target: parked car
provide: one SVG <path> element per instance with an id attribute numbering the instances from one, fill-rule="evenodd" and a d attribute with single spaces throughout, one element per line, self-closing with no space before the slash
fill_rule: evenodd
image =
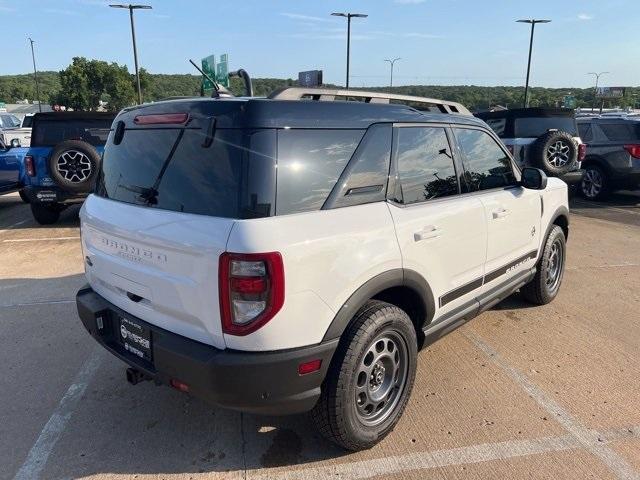
<path id="1" fill-rule="evenodd" d="M 573 110 L 556 108 L 521 108 L 487 112 L 482 112 L 474 114 L 479 118 L 483 119 L 493 129 L 510 151 L 520 167 L 529 166 L 540 168 L 549 176 L 558 177 L 570 185 L 578 185 L 582 179 L 581 162 L 586 156 L 587 146 L 580 138 Z"/>
<path id="2" fill-rule="evenodd" d="M 431 99 L 349 90 L 287 88 L 265 98 L 193 98 L 159 102 L 127 109 L 118 115 L 108 141 L 96 187 L 81 209 L 81 240 L 88 284 L 77 293 L 78 314 L 87 331 L 105 348 L 129 365 L 126 376 L 132 384 L 150 378 L 228 408 L 263 414 L 290 414 L 310 411 L 321 433 L 346 449 L 358 450 L 372 447 L 392 430 L 408 402 L 417 369 L 417 351 L 518 290 L 535 305 L 554 300 L 562 282 L 568 226 L 567 184 L 535 168 L 519 168 L 495 133 L 460 104 Z"/>
<path id="3" fill-rule="evenodd" d="M 640 187 L 640 119 L 634 116 L 606 117 L 586 117 L 577 119 L 580 135 L 589 145 L 589 152 L 583 163 L 585 174 L 580 186 L 580 191 L 585 198 L 590 200 L 603 199 L 611 192 L 618 189 L 636 189 Z"/>
<path id="4" fill-rule="evenodd" d="M 29 146 L 30 142 L 31 129 L 27 128 L 22 128 L 20 119 L 15 115 L 7 113 L 0 113 L 0 140 L 6 145 L 12 145 L 13 140 L 17 140 L 21 146 Z"/>
<path id="5" fill-rule="evenodd" d="M 70 205 L 83 201 L 92 189 L 100 165 L 101 155 L 115 114 L 90 112 L 51 112 L 34 114 L 32 141 L 24 160 L 25 166 L 24 184 L 26 193 L 30 201 L 32 214 L 39 224 L 52 224 L 58 220 L 61 212 Z"/>
<path id="6" fill-rule="evenodd" d="M 20 147 L 17 139 L 13 139 L 12 142 L 7 146 L 0 137 L 0 194 L 12 193 L 18 191 L 21 197 L 24 201 L 28 201 L 27 197 L 22 189 L 23 185 L 22 180 L 24 173 L 24 157 L 28 148 Z"/>

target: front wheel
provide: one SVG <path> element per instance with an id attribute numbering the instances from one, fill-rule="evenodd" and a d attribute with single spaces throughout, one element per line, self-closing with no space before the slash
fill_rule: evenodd
<path id="1" fill-rule="evenodd" d="M 590 200 L 596 200 L 605 198 L 607 196 L 609 189 L 608 181 L 606 173 L 599 167 L 595 165 L 590 165 L 585 168 L 585 172 L 580 187 L 583 198 Z"/>
<path id="2" fill-rule="evenodd" d="M 557 296 L 563 277 L 566 258 L 566 241 L 564 233 L 561 227 L 554 225 L 550 232 L 544 245 L 541 258 L 538 264 L 536 274 L 531 282 L 521 288 L 521 292 L 525 299 L 535 304 L 540 305 L 548 304 Z"/>
<path id="3" fill-rule="evenodd" d="M 392 431 L 406 407 L 415 379 L 417 356 L 417 341 L 414 326 L 405 312 L 394 305 L 379 301 L 369 301 L 360 309 L 341 340 L 322 388 L 321 396 L 312 413 L 312 418 L 321 433 L 331 441 L 346 449 L 355 451 L 371 448 Z"/>
<path id="4" fill-rule="evenodd" d="M 56 223 L 59 219 L 62 208 L 60 205 L 54 204 L 50 204 L 30 203 L 31 210 L 35 220 L 42 225 L 48 225 Z"/>

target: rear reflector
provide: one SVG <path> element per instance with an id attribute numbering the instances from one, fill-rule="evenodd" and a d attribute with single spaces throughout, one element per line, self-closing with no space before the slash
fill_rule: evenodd
<path id="1" fill-rule="evenodd" d="M 170 382 L 170 386 L 182 392 L 189 392 L 189 386 L 186 384 L 175 379 L 171 379 Z"/>
<path id="2" fill-rule="evenodd" d="M 25 170 L 27 175 L 31 177 L 35 177 L 35 167 L 33 158 L 31 155 L 27 155 L 24 159 L 25 165 Z"/>
<path id="3" fill-rule="evenodd" d="M 636 158 L 640 158 L 640 145 L 625 145 L 624 147 L 629 153 L 632 157 Z"/>
<path id="4" fill-rule="evenodd" d="M 169 114 L 157 114 L 139 115 L 134 118 L 134 123 L 137 125 L 144 125 L 167 124 L 185 124 L 188 119 L 188 113 L 171 113 Z"/>
<path id="5" fill-rule="evenodd" d="M 298 370 L 299 375 L 303 375 L 311 373 L 320 370 L 322 361 L 321 359 L 316 359 L 318 360 L 314 360 L 300 364 Z"/>

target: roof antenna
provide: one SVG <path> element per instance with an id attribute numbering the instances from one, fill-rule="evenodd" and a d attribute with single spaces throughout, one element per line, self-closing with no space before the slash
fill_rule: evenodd
<path id="1" fill-rule="evenodd" d="M 218 98 L 220 97 L 219 92 L 220 88 L 216 81 L 214 80 L 197 65 L 193 60 L 189 59 L 189 61 L 201 74 L 204 77 L 211 82 L 213 86 L 213 90 L 211 96 L 211 98 Z M 205 96 L 203 94 L 203 90 L 201 90 L 201 96 Z"/>

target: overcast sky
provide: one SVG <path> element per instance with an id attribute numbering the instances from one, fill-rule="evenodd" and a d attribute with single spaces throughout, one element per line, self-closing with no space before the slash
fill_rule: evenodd
<path id="1" fill-rule="evenodd" d="M 346 19 L 329 16 L 334 11 L 368 13 L 369 18 L 352 20 L 351 83 L 355 86 L 388 85 L 389 67 L 383 59 L 398 57 L 393 84 L 434 84 L 519 85 L 524 83 L 530 26 L 514 22 L 519 18 L 550 18 L 553 23 L 536 26 L 531 83 L 535 86 L 561 87 L 566 86 L 586 87 L 593 84 L 590 71 L 610 71 L 601 80 L 602 85 L 640 86 L 640 0 L 347 0 L 343 1 L 299 0 L 147 0 L 154 10 L 135 12 L 140 65 L 154 73 L 195 73 L 187 58 L 199 59 L 210 54 L 229 53 L 231 69 L 243 67 L 254 77 L 296 78 L 299 70 L 323 69 L 326 83 L 344 84 L 345 69 Z M 59 70 L 67 66 L 75 55 L 133 65 L 128 11 L 109 8 L 105 0 L 0 0 L 3 55 L 0 74 L 26 73 L 32 70 L 28 36 L 35 40 L 39 70 Z"/>

